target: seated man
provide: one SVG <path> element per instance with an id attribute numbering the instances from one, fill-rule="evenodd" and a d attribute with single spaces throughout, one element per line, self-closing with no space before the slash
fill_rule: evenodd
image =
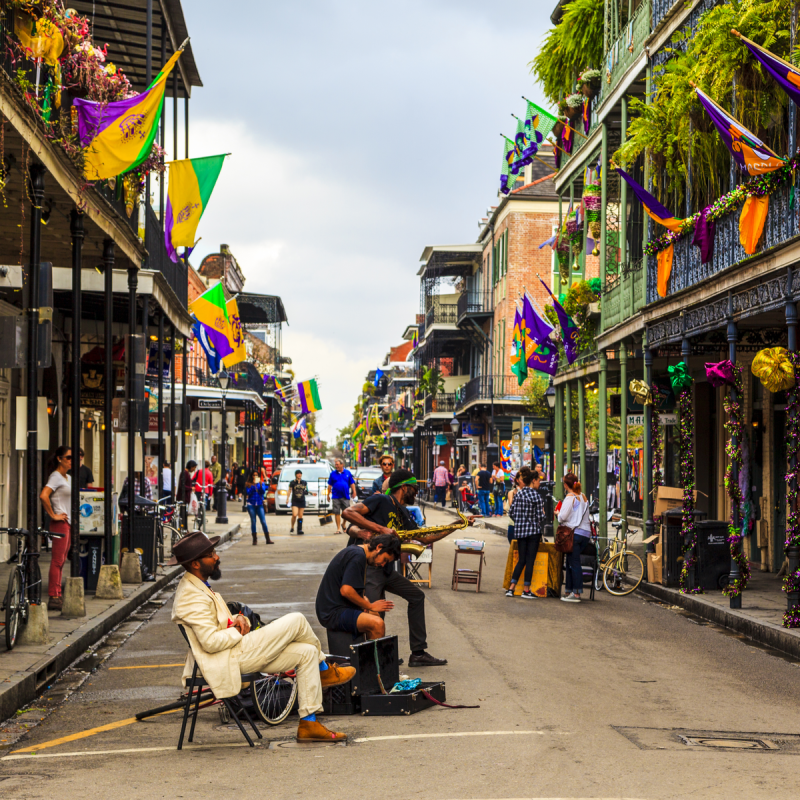
<path id="1" fill-rule="evenodd" d="M 407 507 L 413 505 L 417 492 L 417 481 L 407 469 L 397 469 L 391 474 L 385 494 L 373 494 L 361 502 L 343 511 L 344 520 L 352 524 L 348 531 L 350 538 L 348 545 L 359 545 L 378 534 L 388 534 L 395 535 L 395 531 L 413 530 L 419 527 L 412 517 Z M 446 659 L 438 659 L 426 652 L 427 642 L 424 606 L 425 593 L 394 569 L 392 564 L 385 567 L 370 564 L 367 568 L 365 595 L 369 600 L 377 601 L 385 590 L 408 601 L 408 619 L 411 653 L 409 667 L 439 666 L 447 663 Z M 450 534 L 458 525 L 440 532 L 414 538 L 427 546 Z"/>
<path id="2" fill-rule="evenodd" d="M 379 613 L 393 609 L 393 603 L 383 600 L 372 602 L 364 597 L 367 566 L 383 567 L 400 558 L 400 541 L 394 534 L 375 535 L 368 543 L 342 549 L 330 562 L 321 582 L 316 599 L 316 611 L 319 622 L 328 630 L 351 633 L 355 636 L 365 632 L 369 639 L 378 639 L 385 635 L 385 624 Z"/>
<path id="3" fill-rule="evenodd" d="M 302 613 L 291 613 L 253 632 L 246 617 L 238 615 L 233 619 L 222 597 L 210 588 L 208 581 L 221 578 L 220 559 L 214 548 L 220 539 L 195 531 L 174 544 L 171 565 L 180 564 L 186 571 L 178 586 L 173 603 L 172 621 L 184 626 L 191 648 L 183 673 L 184 681 L 191 677 L 195 660 L 216 698 L 233 697 L 241 691 L 241 673 L 297 671 L 300 722 L 297 734 L 297 741 L 337 741 L 347 739 L 347 734 L 330 731 L 316 720 L 316 714 L 322 711 L 322 688 L 347 683 L 355 673 L 355 668 L 328 665 L 324 659 L 319 642 Z"/>

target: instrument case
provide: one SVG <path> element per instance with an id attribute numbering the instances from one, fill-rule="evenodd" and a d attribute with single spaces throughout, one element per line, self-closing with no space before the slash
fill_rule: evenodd
<path id="1" fill-rule="evenodd" d="M 445 682 L 424 682 L 415 690 L 404 692 L 392 693 L 385 695 L 379 694 L 361 695 L 361 715 L 378 716 L 388 716 L 411 715 L 436 704 L 423 694 L 423 689 L 439 702 L 446 702 Z"/>

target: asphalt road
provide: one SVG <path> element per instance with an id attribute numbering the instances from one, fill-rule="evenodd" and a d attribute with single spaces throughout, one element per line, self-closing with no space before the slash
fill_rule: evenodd
<path id="1" fill-rule="evenodd" d="M 328 726 L 350 733 L 349 746 L 292 746 L 297 717 L 265 732 L 265 743 L 253 750 L 243 746 L 239 731 L 221 725 L 216 707 L 201 712 L 194 744 L 177 753 L 178 715 L 172 714 L 51 745 L 62 738 L 133 717 L 136 712 L 175 700 L 185 644 L 170 621 L 171 590 L 120 629 L 83 668 L 98 671 L 68 673 L 19 723 L 36 724 L 13 744 L 22 727 L 0 730 L 0 791 L 5 798 L 171 798 L 207 796 L 215 798 L 337 798 L 373 796 L 390 800 L 420 797 L 434 800 L 524 798 L 762 798 L 793 797 L 800 752 L 800 671 L 798 665 L 676 610 L 637 597 L 615 598 L 599 593 L 596 601 L 573 605 L 554 600 L 507 599 L 500 588 L 507 551 L 506 539 L 483 531 L 488 546 L 483 591 L 451 591 L 452 544 L 446 540 L 435 547 L 433 589 L 426 589 L 430 652 L 451 661 L 446 667 L 403 671 L 414 677 L 446 680 L 448 702 L 481 705 L 477 710 L 430 709 L 409 717 L 341 717 L 325 719 Z M 329 559 L 345 542 L 309 518 L 305 538 L 289 537 L 287 517 L 268 518 L 277 545 L 252 547 L 248 534 L 221 553 L 223 576 L 217 587 L 226 599 L 241 599 L 269 619 L 299 609 L 320 634 L 313 603 L 319 579 Z M 403 601 L 388 619 L 388 632 L 400 634 L 401 656 L 409 660 Z M 428 523 L 445 522 L 431 511 Z"/>

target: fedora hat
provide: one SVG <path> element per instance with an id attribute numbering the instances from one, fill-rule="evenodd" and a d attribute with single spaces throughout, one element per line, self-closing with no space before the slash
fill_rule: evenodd
<path id="1" fill-rule="evenodd" d="M 212 549 L 219 543 L 221 537 L 217 536 L 209 538 L 201 531 L 194 531 L 176 542 L 172 550 L 172 557 L 168 563 L 168 566 L 181 565 L 187 564 L 199 558 Z"/>

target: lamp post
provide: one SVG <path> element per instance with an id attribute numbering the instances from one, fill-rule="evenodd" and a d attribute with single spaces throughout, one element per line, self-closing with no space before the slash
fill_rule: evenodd
<path id="1" fill-rule="evenodd" d="M 407 448 L 408 438 L 404 433 L 401 439 L 403 454 L 403 468 L 407 468 Z"/>
<path id="2" fill-rule="evenodd" d="M 224 368 L 216 375 L 222 394 L 221 444 L 220 453 L 221 478 L 216 487 L 217 494 L 216 501 L 217 516 L 215 520 L 216 524 L 227 524 L 227 493 L 226 470 L 226 449 L 227 437 L 226 414 L 226 394 L 229 382 L 229 376 Z"/>
<path id="3" fill-rule="evenodd" d="M 550 423 L 548 447 L 550 464 L 548 470 L 548 478 L 553 474 L 552 470 L 554 462 L 554 449 L 553 445 L 554 435 L 554 411 L 556 400 L 556 394 L 551 377 L 549 385 L 545 393 L 545 398 L 547 402 L 550 413 Z"/>
<path id="4" fill-rule="evenodd" d="M 461 423 L 454 414 L 453 418 L 450 420 L 449 425 L 454 438 L 453 449 L 453 469 L 455 469 L 455 465 L 457 450 L 457 440 L 461 430 Z"/>

